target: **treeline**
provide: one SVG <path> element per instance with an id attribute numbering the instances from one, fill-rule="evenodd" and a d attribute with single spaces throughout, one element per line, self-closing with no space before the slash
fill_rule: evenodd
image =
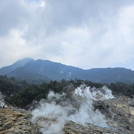
<path id="1" fill-rule="evenodd" d="M 130 97 L 134 97 L 134 83 L 132 84 L 128 84 L 120 82 L 116 82 L 118 83 L 112 83 L 108 85 L 109 89 L 111 89 L 113 93 L 113 94 L 118 95 L 124 95 Z"/>
<path id="2" fill-rule="evenodd" d="M 92 87 L 94 86 L 100 88 L 98 87 L 102 87 L 102 84 L 97 83 L 93 83 L 89 81 L 76 80 L 72 80 L 66 81 L 67 80 L 63 80 L 59 82 L 57 81 L 55 81 L 45 82 L 40 85 L 31 85 L 28 87 L 13 95 L 10 100 L 11 103 L 16 105 L 17 106 L 24 108 L 25 107 L 29 104 L 33 102 L 33 100 L 35 100 L 40 101 L 38 100 L 47 98 L 47 96 L 49 92 L 50 91 L 54 91 L 56 93 L 60 93 L 67 92 L 72 90 L 73 91 L 74 89 L 82 84 L 87 84 L 87 85 Z"/>
<path id="3" fill-rule="evenodd" d="M 7 96 L 9 96 L 18 92 L 21 90 L 22 90 L 30 85 L 31 84 L 29 84 L 25 81 L 18 81 L 14 79 L 16 78 L 11 77 L 13 78 L 7 78 L 7 77 L 5 74 L 4 76 L 0 76 L 0 92 L 3 92 L 1 93 Z"/>
<path id="4" fill-rule="evenodd" d="M 103 86 L 103 84 L 91 82 L 92 81 L 76 80 L 65 80 L 59 81 L 61 82 L 55 81 L 45 82 L 39 85 L 35 84 L 30 84 L 25 81 L 18 81 L 13 78 L 8 78 L 5 76 L 0 76 L 0 92 L 7 96 L 6 99 L 7 102 L 11 104 L 15 105 L 19 107 L 25 108 L 26 106 L 30 104 L 35 100 L 39 101 L 41 99 L 45 99 L 50 91 L 54 91 L 55 93 L 59 93 L 71 91 L 73 90 L 82 84 L 86 84 L 88 86 L 99 88 Z M 134 93 L 134 84 L 116 83 L 112 83 L 108 85 L 107 85 L 112 91 L 114 95 L 125 95 L 131 97 L 133 97 Z"/>

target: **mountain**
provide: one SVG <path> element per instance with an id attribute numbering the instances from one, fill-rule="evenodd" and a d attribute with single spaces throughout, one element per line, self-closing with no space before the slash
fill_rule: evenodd
<path id="1" fill-rule="evenodd" d="M 28 62 L 28 63 L 23 66 L 17 68 L 10 72 L 6 73 L 7 76 L 11 77 L 15 77 L 20 79 L 21 78 L 28 80 L 53 80 L 72 79 L 78 78 L 81 74 L 82 71 L 83 73 L 83 70 L 75 67 L 68 66 L 58 63 L 52 62 L 47 60 L 43 60 L 39 59 L 40 60 L 32 60 Z"/>
<path id="2" fill-rule="evenodd" d="M 117 82 L 134 83 L 134 71 L 130 70 L 131 69 L 119 68 L 97 68 L 86 70 L 79 68 L 71 66 L 69 66 L 59 63 L 53 62 L 48 60 L 44 60 L 38 59 L 39 60 L 34 60 L 30 58 L 26 58 L 21 60 L 20 60 L 9 66 L 4 67 L 0 69 L 0 75 L 6 75 L 9 77 L 14 77 L 18 79 L 25 80 L 33 81 L 52 80 L 59 80 L 57 81 L 64 79 L 68 80 L 77 78 L 75 79 L 89 80 L 94 82 L 105 83 Z"/>
<path id="3" fill-rule="evenodd" d="M 87 79 L 95 82 L 104 83 L 121 82 L 130 83 L 134 83 L 134 71 L 133 71 L 129 69 L 123 68 L 119 68 L 119 67 L 117 68 L 99 68 L 87 70 L 86 80 Z"/>
<path id="4" fill-rule="evenodd" d="M 9 66 L 4 67 L 0 69 L 0 74 L 2 75 L 7 74 L 13 71 L 17 68 L 22 67 L 27 63 L 33 60 L 34 59 L 29 58 L 26 58 L 19 60 L 13 64 Z"/>

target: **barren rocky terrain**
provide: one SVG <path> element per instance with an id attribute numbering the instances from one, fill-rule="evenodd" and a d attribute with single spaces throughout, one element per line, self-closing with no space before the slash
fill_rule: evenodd
<path id="1" fill-rule="evenodd" d="M 64 128 L 63 130 L 65 134 L 133 134 L 134 132 L 134 112 L 133 101 L 132 97 L 131 99 L 127 97 L 121 96 L 119 98 L 119 96 L 112 99 L 111 99 L 104 101 L 94 101 L 94 110 L 98 109 L 105 117 L 109 126 L 110 127 L 102 127 L 96 126 L 92 124 L 88 123 L 89 124 L 83 125 L 79 124 L 72 121 L 68 121 L 64 126 Z M 34 125 L 30 120 L 31 120 L 31 116 L 30 111 L 27 111 L 22 109 L 11 107 L 12 106 L 8 106 L 5 108 L 0 108 L 0 134 L 41 134 L 40 129 L 41 126 L 35 123 Z M 56 134 L 54 131 L 53 134 Z"/>

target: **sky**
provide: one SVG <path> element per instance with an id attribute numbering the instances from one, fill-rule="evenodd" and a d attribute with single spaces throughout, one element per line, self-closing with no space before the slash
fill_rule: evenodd
<path id="1" fill-rule="evenodd" d="M 35 59 L 41 59 L 48 60 L 78 67 L 85 69 L 95 68 L 112 67 L 123 67 L 128 68 L 134 70 L 134 0 L 0 0 L 0 67 L 7 66 L 20 59 L 28 57 Z"/>

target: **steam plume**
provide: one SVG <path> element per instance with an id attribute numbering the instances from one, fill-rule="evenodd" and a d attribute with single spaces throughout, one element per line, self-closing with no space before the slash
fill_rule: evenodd
<path id="1" fill-rule="evenodd" d="M 90 123 L 99 126 L 104 127 L 108 127 L 104 115 L 101 114 L 98 110 L 94 110 L 93 105 L 93 101 L 97 100 L 112 99 L 113 97 L 111 90 L 110 90 L 106 87 L 105 86 L 100 89 L 87 87 L 86 85 L 81 85 L 81 86 L 77 88 L 73 91 L 72 92 L 70 97 L 67 97 L 67 94 L 63 93 L 64 94 L 55 94 L 55 93 L 51 91 L 48 95 L 48 100 L 45 101 L 45 100 L 40 101 L 40 104 L 38 108 L 32 111 L 32 114 L 33 116 L 31 120 L 32 120 L 32 122 L 36 123 L 41 126 L 41 132 L 44 134 L 54 134 L 56 133 L 63 134 L 63 130 L 64 126 L 67 121 L 71 120 L 80 124 L 86 125 L 86 123 Z"/>

